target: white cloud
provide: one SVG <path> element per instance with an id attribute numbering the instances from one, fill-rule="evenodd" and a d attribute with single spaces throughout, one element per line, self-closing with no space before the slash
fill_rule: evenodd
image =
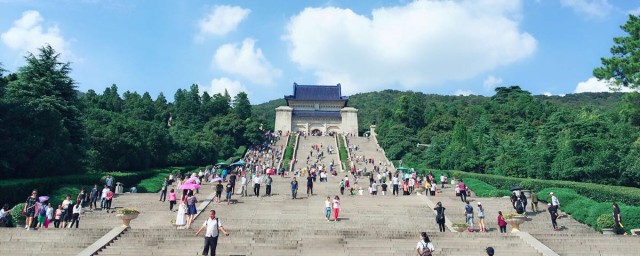
<path id="1" fill-rule="evenodd" d="M 16 50 L 22 53 L 30 52 L 36 54 L 38 49 L 48 44 L 52 47 L 66 59 L 71 59 L 73 56 L 69 48 L 69 42 L 64 39 L 58 26 L 54 26 L 44 29 L 42 25 L 44 19 L 38 11 L 31 10 L 23 12 L 22 17 L 14 22 L 14 25 L 5 32 L 0 35 L 3 43 L 12 50 Z"/>
<path id="2" fill-rule="evenodd" d="M 207 16 L 199 21 L 200 34 L 196 36 L 196 41 L 202 41 L 203 37 L 208 34 L 219 36 L 223 36 L 232 31 L 234 31 L 241 22 L 248 17 L 250 10 L 235 6 L 229 6 L 223 5 L 221 6 L 215 6 Z"/>
<path id="3" fill-rule="evenodd" d="M 381 89 L 399 85 L 407 89 L 469 79 L 487 71 L 516 62 L 532 55 L 536 48 L 536 41 L 530 34 L 520 31 L 518 18 L 521 14 L 521 1 L 508 0 L 488 1 L 433 1 L 417 1 L 401 6 L 374 9 L 371 15 L 358 14 L 351 10 L 333 7 L 317 8 L 307 8 L 289 20 L 283 39 L 290 43 L 289 58 L 301 68 L 312 71 L 319 82 L 329 84 L 343 83 L 346 94 Z"/>
<path id="4" fill-rule="evenodd" d="M 634 90 L 626 87 L 619 87 L 611 82 L 600 80 L 594 77 L 590 77 L 587 81 L 578 83 L 574 93 L 593 92 L 610 92 L 615 91 L 626 92 L 630 92 Z"/>
<path id="5" fill-rule="evenodd" d="M 606 16 L 613 10 L 613 6 L 606 0 L 560 0 L 562 6 L 573 8 L 572 9 L 576 12 L 592 17 L 601 18 Z"/>
<path id="6" fill-rule="evenodd" d="M 552 96 L 554 95 L 550 92 L 544 92 L 543 95 L 546 96 Z"/>
<path id="7" fill-rule="evenodd" d="M 266 85 L 273 84 L 274 80 L 281 76 L 281 70 L 274 68 L 264 56 L 260 48 L 255 48 L 255 41 L 247 37 L 239 48 L 237 44 L 224 44 L 217 49 L 214 58 L 214 62 L 220 69 L 229 73 L 239 75 L 254 83 Z"/>
<path id="8" fill-rule="evenodd" d="M 457 96 L 465 96 L 474 95 L 476 94 L 472 91 L 468 90 L 458 90 L 456 91 L 455 91 L 454 95 Z"/>
<path id="9" fill-rule="evenodd" d="M 485 79 L 483 83 L 483 87 L 487 90 L 491 90 L 495 88 L 503 83 L 503 79 L 498 77 L 494 77 L 492 74 Z"/>
<path id="10" fill-rule="evenodd" d="M 224 95 L 225 88 L 231 97 L 233 97 L 240 92 L 248 93 L 247 89 L 241 82 L 236 80 L 232 80 L 226 77 L 217 78 L 212 80 L 209 87 L 200 87 L 199 89 L 204 92 L 205 91 L 212 96 L 218 93 Z"/>

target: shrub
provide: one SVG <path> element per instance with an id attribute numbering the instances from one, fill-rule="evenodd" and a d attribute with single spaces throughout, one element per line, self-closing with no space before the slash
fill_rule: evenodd
<path id="1" fill-rule="evenodd" d="M 507 214 L 503 215 L 503 219 L 506 219 L 504 220 L 509 219 L 515 217 L 519 217 L 523 216 L 522 214 L 510 213 L 512 214 Z"/>
<path id="2" fill-rule="evenodd" d="M 25 203 L 21 203 L 16 205 L 15 205 L 13 209 L 11 211 L 12 219 L 11 217 L 12 225 L 12 226 L 17 227 L 23 227 L 26 223 L 26 217 L 22 212 L 24 208 Z"/>
<path id="3" fill-rule="evenodd" d="M 120 209 L 116 210 L 116 213 L 119 214 L 138 214 L 140 213 L 137 209 L 133 208 L 122 208 L 124 209 Z"/>
<path id="4" fill-rule="evenodd" d="M 600 229 L 610 229 L 615 227 L 615 222 L 612 215 L 608 214 L 601 214 L 597 219 L 597 224 Z"/>
<path id="5" fill-rule="evenodd" d="M 483 197 L 501 197 L 505 195 L 510 195 L 511 193 L 509 191 L 505 190 L 499 190 L 495 187 L 488 184 L 477 179 L 467 178 L 468 179 L 464 179 L 465 185 L 471 189 L 475 194 L 476 196 Z"/>
<path id="6" fill-rule="evenodd" d="M 468 224 L 466 223 L 452 223 L 452 227 L 464 227 L 464 228 L 468 227 Z"/>

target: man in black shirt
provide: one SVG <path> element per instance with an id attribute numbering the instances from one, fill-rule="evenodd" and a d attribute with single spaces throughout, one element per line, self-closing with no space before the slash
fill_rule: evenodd
<path id="1" fill-rule="evenodd" d="M 313 178 L 310 174 L 307 178 L 307 195 L 313 195 Z"/>
<path id="2" fill-rule="evenodd" d="M 235 193 L 235 186 L 236 180 L 236 176 L 235 172 L 232 172 L 231 176 L 230 177 L 232 192 L 233 193 Z"/>

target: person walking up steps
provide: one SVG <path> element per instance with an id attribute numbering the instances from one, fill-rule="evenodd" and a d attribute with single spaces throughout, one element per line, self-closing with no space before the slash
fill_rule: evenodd
<path id="1" fill-rule="evenodd" d="M 501 211 L 499 211 L 498 219 L 497 220 L 499 228 L 501 233 L 506 233 L 506 228 L 507 224 L 503 217 L 503 215 Z"/>
<path id="2" fill-rule="evenodd" d="M 310 173 L 309 176 L 307 178 L 307 195 L 309 196 L 313 195 L 313 178 Z"/>
<path id="3" fill-rule="evenodd" d="M 161 188 L 161 192 L 159 201 L 165 202 L 167 194 L 167 190 L 168 180 L 166 177 L 162 183 Z"/>
<path id="4" fill-rule="evenodd" d="M 196 238 L 206 227 L 206 230 L 204 240 L 204 247 L 202 255 L 206 256 L 209 252 L 211 256 L 216 256 L 216 251 L 218 240 L 220 230 L 225 236 L 229 236 L 229 234 L 224 228 L 222 224 L 218 218 L 216 218 L 216 211 L 211 209 L 209 217 L 198 230 L 195 234 Z"/>
<path id="5" fill-rule="evenodd" d="M 553 229 L 554 231 L 558 231 L 559 230 L 558 228 L 557 221 L 558 215 L 557 208 L 551 204 L 548 204 L 548 211 L 550 215 Z"/>
<path id="6" fill-rule="evenodd" d="M 262 176 L 260 176 L 260 173 L 257 173 L 255 177 L 253 178 L 254 186 L 254 193 L 256 197 L 259 197 L 260 193 L 260 186 L 262 182 Z"/>
<path id="7" fill-rule="evenodd" d="M 220 180 L 219 179 L 218 184 L 215 185 L 215 202 L 218 204 L 220 204 L 221 199 L 221 195 L 223 191 L 224 186 L 222 184 L 222 180 Z"/>
<path id="8" fill-rule="evenodd" d="M 231 204 L 230 203 L 231 197 L 233 193 L 234 189 L 234 186 L 233 186 L 231 181 L 230 180 L 227 182 L 226 189 L 226 195 L 227 205 Z"/>
<path id="9" fill-rule="evenodd" d="M 297 183 L 296 177 L 293 177 L 293 180 L 291 181 L 291 185 L 292 199 L 296 199 L 297 195 L 298 185 L 298 181 Z"/>
<path id="10" fill-rule="evenodd" d="M 270 175 L 268 175 L 266 181 L 266 196 L 271 196 L 271 188 L 273 179 L 272 179 Z"/>
<path id="11" fill-rule="evenodd" d="M 247 181 L 246 174 L 243 174 L 241 178 L 241 195 L 242 197 L 246 197 L 247 195 Z"/>
<path id="12" fill-rule="evenodd" d="M 340 189 L 341 196 L 342 195 L 344 195 L 345 186 L 344 185 L 344 181 L 340 181 L 339 185 Z"/>
<path id="13" fill-rule="evenodd" d="M 398 196 L 399 180 L 397 173 L 396 175 L 395 173 L 392 179 L 392 195 Z"/>
<path id="14" fill-rule="evenodd" d="M 463 181 L 462 178 L 458 184 L 458 188 L 460 193 L 460 197 L 462 202 L 466 202 L 467 201 L 466 199 L 467 195 L 466 190 L 466 186 Z"/>
<path id="15" fill-rule="evenodd" d="M 436 207 L 433 209 L 436 210 L 436 221 L 439 227 L 439 231 L 441 232 L 445 232 L 445 207 L 443 207 L 441 202 L 437 202 Z"/>
<path id="16" fill-rule="evenodd" d="M 531 194 L 530 199 L 531 197 L 531 208 L 533 212 L 538 212 L 538 198 L 536 193 L 532 191 Z"/>

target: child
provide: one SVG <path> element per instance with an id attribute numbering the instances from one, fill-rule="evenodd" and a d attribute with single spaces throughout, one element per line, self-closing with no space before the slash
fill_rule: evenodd
<path id="1" fill-rule="evenodd" d="M 37 222 L 36 229 L 38 229 L 44 227 L 44 223 L 46 219 L 46 208 L 47 208 L 44 203 L 37 203 L 37 207 L 36 205 L 38 215 L 37 218 Z"/>
<path id="2" fill-rule="evenodd" d="M 53 209 L 50 203 L 48 203 L 46 209 L 46 213 L 45 228 L 49 229 L 48 228 L 49 224 L 53 219 Z"/>
<path id="3" fill-rule="evenodd" d="M 176 194 L 174 189 L 171 189 L 169 195 L 169 205 L 170 211 L 173 211 L 173 207 L 176 203 Z"/>

